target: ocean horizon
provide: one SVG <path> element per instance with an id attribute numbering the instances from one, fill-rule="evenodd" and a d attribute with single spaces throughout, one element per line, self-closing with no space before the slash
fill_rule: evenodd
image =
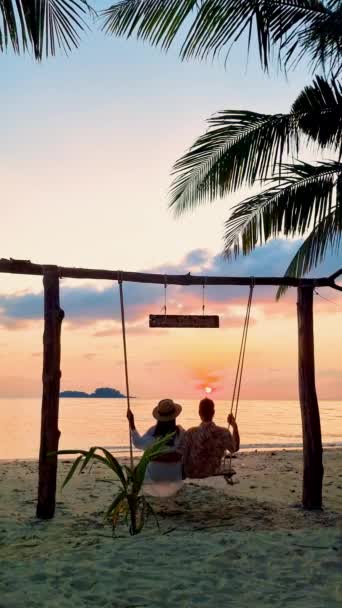
<path id="1" fill-rule="evenodd" d="M 60 403 L 59 427 L 61 431 L 59 449 L 87 449 L 95 444 L 110 448 L 113 453 L 119 455 L 128 455 L 128 425 L 126 417 L 126 399 L 99 399 L 61 398 Z M 240 432 L 242 450 L 263 449 L 300 449 L 302 445 L 302 431 L 299 401 L 284 400 L 280 401 L 264 400 L 242 400 L 239 405 L 237 420 Z M 39 453 L 41 398 L 0 398 L 0 460 L 25 459 L 37 459 Z M 321 418 L 322 436 L 324 447 L 342 447 L 342 413 L 341 402 L 324 400 L 319 402 Z M 151 411 L 158 399 L 135 399 L 131 405 L 135 415 L 136 425 L 141 434 L 155 423 Z M 178 419 L 179 424 L 185 429 L 198 424 L 198 400 L 184 400 L 177 398 L 184 408 Z M 225 426 L 230 404 L 222 400 L 216 400 L 215 423 Z"/>

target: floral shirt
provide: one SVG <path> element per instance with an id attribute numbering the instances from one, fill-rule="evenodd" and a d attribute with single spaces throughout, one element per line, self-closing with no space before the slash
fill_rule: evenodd
<path id="1" fill-rule="evenodd" d="M 226 450 L 233 452 L 235 451 L 235 446 L 233 438 L 229 430 L 225 428 L 217 426 L 214 422 L 202 422 L 200 426 L 191 428 L 187 430 L 183 438 L 179 447 L 183 455 L 183 462 L 185 477 L 194 478 L 200 478 L 207 477 L 220 472 L 221 462 Z"/>

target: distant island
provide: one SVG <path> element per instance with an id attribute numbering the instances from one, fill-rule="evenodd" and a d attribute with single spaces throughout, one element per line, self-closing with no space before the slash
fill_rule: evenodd
<path id="1" fill-rule="evenodd" d="M 116 389 L 104 387 L 99 387 L 101 388 L 96 388 L 94 392 L 90 394 L 82 391 L 78 391 L 70 390 L 60 392 L 60 397 L 63 398 L 125 398 L 126 396 Z"/>

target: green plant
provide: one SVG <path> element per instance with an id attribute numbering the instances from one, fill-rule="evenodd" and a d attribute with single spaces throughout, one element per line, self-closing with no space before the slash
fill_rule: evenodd
<path id="1" fill-rule="evenodd" d="M 121 463 L 105 448 L 97 446 L 92 447 L 88 450 L 58 450 L 59 455 L 78 455 L 71 467 L 63 483 L 62 488 L 71 480 L 78 469 L 80 474 L 91 463 L 98 462 L 109 468 L 115 477 L 112 483 L 119 482 L 120 488 L 106 512 L 106 517 L 111 521 L 114 532 L 121 517 L 129 524 L 129 531 L 132 536 L 141 532 L 150 514 L 156 518 L 153 508 L 141 492 L 147 467 L 152 460 L 165 451 L 166 444 L 174 434 L 169 435 L 157 440 L 146 450 L 138 463 L 132 467 Z M 97 451 L 103 453 L 98 455 Z"/>

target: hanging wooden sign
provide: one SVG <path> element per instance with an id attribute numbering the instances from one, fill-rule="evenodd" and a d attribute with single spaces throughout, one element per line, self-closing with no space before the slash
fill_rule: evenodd
<path id="1" fill-rule="evenodd" d="M 219 315 L 175 315 L 163 314 L 155 315 L 151 314 L 149 317 L 149 327 L 154 328 L 156 327 L 161 328 L 219 328 Z"/>

